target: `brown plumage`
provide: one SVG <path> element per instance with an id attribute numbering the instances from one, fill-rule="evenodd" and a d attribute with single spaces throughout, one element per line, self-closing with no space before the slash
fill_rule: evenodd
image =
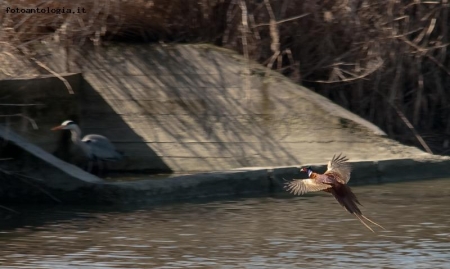
<path id="1" fill-rule="evenodd" d="M 363 219 L 383 229 L 383 227 L 363 215 L 357 205 L 361 205 L 355 195 L 347 184 L 350 179 L 351 168 L 347 158 L 340 154 L 337 156 L 333 156 L 332 160 L 328 162 L 327 171 L 323 174 L 319 174 L 312 171 L 310 167 L 301 168 L 301 172 L 307 172 L 309 177 L 308 179 L 297 179 L 287 183 L 285 187 L 286 190 L 296 195 L 300 195 L 308 192 L 321 191 L 329 192 L 333 195 L 340 205 L 344 207 L 348 212 L 354 215 L 364 225 L 374 233 L 373 229 L 366 224 Z"/>

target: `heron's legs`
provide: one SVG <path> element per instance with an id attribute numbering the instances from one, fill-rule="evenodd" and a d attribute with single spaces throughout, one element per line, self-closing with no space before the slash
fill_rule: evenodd
<path id="1" fill-rule="evenodd" d="M 87 172 L 91 173 L 93 166 L 93 160 L 89 159 L 87 166 Z"/>
<path id="2" fill-rule="evenodd" d="M 102 176 L 104 167 L 102 160 L 101 161 L 98 157 L 97 159 L 98 175 L 98 176 Z"/>

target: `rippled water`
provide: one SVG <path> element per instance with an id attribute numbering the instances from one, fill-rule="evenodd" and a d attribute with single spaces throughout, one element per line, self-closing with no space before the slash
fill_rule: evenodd
<path id="1" fill-rule="evenodd" d="M 17 208 L 22 214 L 4 219 L 0 225 L 0 268 L 321 268 L 450 268 L 450 179 L 407 183 L 357 187 L 352 188 L 364 205 L 363 212 L 384 226 L 387 230 L 373 234 L 346 212 L 327 193 L 302 197 L 283 195 L 272 197 L 246 198 L 230 201 L 178 204 L 141 208 L 77 208 L 60 206 L 51 208 Z"/>

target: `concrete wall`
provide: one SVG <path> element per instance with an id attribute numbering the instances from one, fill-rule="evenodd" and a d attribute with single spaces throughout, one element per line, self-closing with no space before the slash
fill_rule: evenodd
<path id="1" fill-rule="evenodd" d="M 78 75 L 68 76 L 74 85 L 75 95 L 71 96 L 58 80 L 54 78 L 48 84 L 41 79 L 24 82 L 27 86 L 18 92 L 20 82 L 0 81 L 0 96 L 4 94 L 4 88 L 30 102 L 43 102 L 45 106 L 38 108 L 28 108 L 24 111 L 35 118 L 41 128 L 38 132 L 27 129 L 25 133 L 18 125 L 13 126 L 22 134 L 47 150 L 52 151 L 52 145 L 57 145 L 58 136 L 49 132 L 48 128 L 64 120 L 77 118 L 85 134 L 96 133 L 104 135 L 111 139 L 115 145 L 127 155 L 127 159 L 112 168 L 126 170 L 145 170 L 186 172 L 224 170 L 241 167 L 258 166 L 283 166 L 307 163 L 324 163 L 335 153 L 344 152 L 352 159 L 364 160 L 375 159 L 391 159 L 427 155 L 418 149 L 403 146 L 382 136 L 382 131 L 368 122 L 334 104 L 325 98 L 291 82 L 287 79 L 254 63 L 246 63 L 242 57 L 230 51 L 206 45 L 181 45 L 169 46 L 131 45 L 112 45 L 96 50 L 87 48 L 80 52 L 73 52 L 78 67 L 71 70 L 83 73 L 83 80 Z"/>
<path id="2" fill-rule="evenodd" d="M 0 122 L 10 127 L 18 133 L 46 150 L 50 152 L 55 152 L 57 148 L 67 146 L 69 136 L 66 132 L 64 137 L 59 134 L 53 134 L 49 129 L 61 122 L 61 118 L 72 118 L 78 121 L 80 113 L 80 98 L 79 94 L 82 83 L 82 78 L 81 74 L 66 74 L 62 76 L 69 84 L 76 94 L 69 94 L 67 88 L 61 80 L 53 76 L 43 76 L 34 78 L 14 79 L 0 79 L 0 115 L 16 115 L 20 114 L 29 118 L 17 116 L 11 117 L 1 117 Z M 34 129 L 29 119 L 33 119 L 37 125 L 38 129 Z M 16 104 L 20 106 L 5 106 L 1 104 Z"/>
<path id="3" fill-rule="evenodd" d="M 309 90 L 293 83 L 286 78 L 255 63 L 247 63 L 239 54 L 207 45 L 152 46 L 148 45 L 118 45 L 101 50 L 86 50 L 77 57 L 83 77 L 90 87 L 83 87 L 83 103 L 88 105 L 82 107 L 83 128 L 86 132 L 107 134 L 132 160 L 128 167 L 143 169 L 150 167 L 157 159 L 153 152 L 173 171 L 210 171 L 252 166 L 279 166 L 326 162 L 335 152 L 345 152 L 352 159 L 400 158 L 423 153 L 415 148 L 404 147 L 379 135 L 383 133 L 375 126 Z M 116 120 L 118 114 L 122 121 Z"/>

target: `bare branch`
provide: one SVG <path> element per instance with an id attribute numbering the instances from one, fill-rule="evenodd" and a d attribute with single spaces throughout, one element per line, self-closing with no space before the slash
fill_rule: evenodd
<path id="1" fill-rule="evenodd" d="M 311 14 L 307 13 L 305 14 L 304 14 L 289 18 L 282 20 L 276 22 L 275 24 L 279 24 L 291 21 L 305 17 L 310 15 Z M 263 24 L 258 24 L 253 26 L 252 28 L 255 28 L 265 26 L 269 26 L 272 24 L 268 23 L 261 23 Z"/>
<path id="2" fill-rule="evenodd" d="M 23 114 L 11 114 L 9 115 L 0 115 L 0 117 L 6 118 L 9 117 L 21 117 L 27 119 L 35 130 L 39 129 L 38 126 L 35 121 L 31 118 Z"/>

